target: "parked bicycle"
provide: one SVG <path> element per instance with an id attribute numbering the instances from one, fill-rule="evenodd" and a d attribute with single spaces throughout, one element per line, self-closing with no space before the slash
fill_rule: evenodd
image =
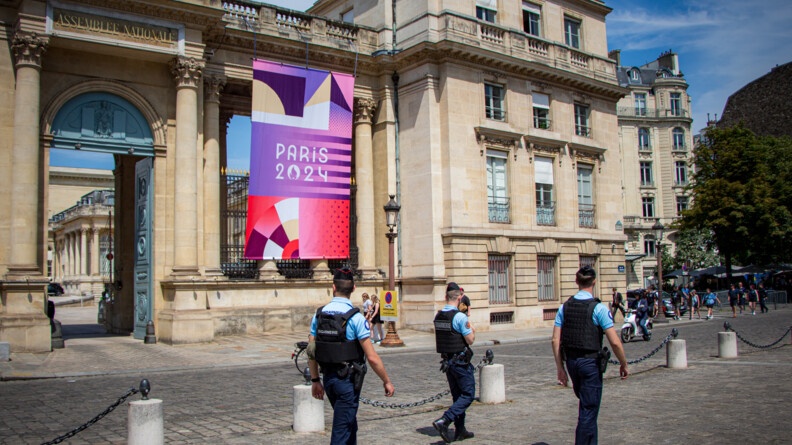
<path id="1" fill-rule="evenodd" d="M 308 359 L 306 351 L 308 345 L 308 341 L 301 341 L 296 343 L 295 344 L 295 348 L 292 354 L 292 358 L 299 373 L 304 376 L 306 371 L 308 368 Z"/>

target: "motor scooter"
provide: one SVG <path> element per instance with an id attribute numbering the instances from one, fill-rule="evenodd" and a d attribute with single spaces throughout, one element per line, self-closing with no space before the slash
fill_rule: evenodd
<path id="1" fill-rule="evenodd" d="M 641 327 L 638 325 L 637 312 L 633 309 L 627 309 L 626 311 L 624 323 L 621 328 L 621 338 L 623 343 L 630 342 L 635 336 L 642 335 L 644 341 L 650 341 L 653 326 L 652 317 L 648 317 L 646 324 L 648 334 L 643 336 Z"/>

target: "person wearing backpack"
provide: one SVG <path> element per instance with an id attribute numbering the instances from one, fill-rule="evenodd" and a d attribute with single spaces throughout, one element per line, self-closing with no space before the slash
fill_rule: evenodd
<path id="1" fill-rule="evenodd" d="M 367 369 L 366 361 L 383 382 L 385 397 L 391 397 L 395 391 L 382 361 L 370 340 L 370 327 L 368 322 L 350 300 L 350 296 L 355 287 L 352 271 L 344 269 L 335 272 L 333 279 L 333 298 L 330 303 L 318 309 L 311 322 L 308 352 L 313 397 L 322 401 L 326 393 L 334 410 L 331 441 L 331 445 L 352 444 L 357 443 L 357 414 L 364 375 Z M 323 378 L 319 377 L 320 366 Z"/>
<path id="2" fill-rule="evenodd" d="M 707 288 L 707 293 L 704 298 L 704 304 L 707 308 L 708 312 L 706 317 L 707 321 L 713 318 L 713 308 L 717 301 L 717 304 L 720 304 L 720 301 L 715 293 L 711 292 L 710 288 Z"/>

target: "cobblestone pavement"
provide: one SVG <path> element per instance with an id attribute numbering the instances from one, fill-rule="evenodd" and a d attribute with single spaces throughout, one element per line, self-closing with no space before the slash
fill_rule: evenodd
<path id="1" fill-rule="evenodd" d="M 673 326 L 687 345 L 688 369 L 674 371 L 665 367 L 665 351 L 631 367 L 632 374 L 625 382 L 617 378 L 617 365 L 608 368 L 600 419 L 600 443 L 715 444 L 787 444 L 790 431 L 788 414 L 792 408 L 792 351 L 789 332 L 777 346 L 758 350 L 738 341 L 739 359 L 717 358 L 717 335 L 726 319 L 745 338 L 757 344 L 769 344 L 782 336 L 792 323 L 792 308 L 783 308 L 765 315 L 657 325 L 652 342 L 634 341 L 625 346 L 629 360 L 642 357 L 661 342 Z M 139 363 L 121 373 L 112 362 L 96 362 L 97 368 L 109 368 L 104 372 L 60 378 L 0 382 L 0 443 L 17 444 L 39 443 L 52 439 L 89 420 L 145 377 L 152 382 L 152 397 L 164 400 L 166 442 L 191 444 L 328 443 L 332 411 L 326 402 L 326 434 L 298 434 L 291 431 L 293 386 L 302 380 L 292 363 L 263 354 L 235 366 L 253 345 L 240 346 L 240 340 L 226 339 L 239 354 L 228 353 L 229 361 L 224 367 L 177 368 L 183 354 L 211 354 L 204 348 L 160 347 L 166 351 L 178 351 L 172 370 L 146 368 Z M 545 329 L 541 341 L 516 341 L 523 338 L 512 332 L 498 335 L 516 340 L 507 344 L 475 347 L 477 362 L 487 348 L 494 349 L 495 362 L 505 365 L 507 403 L 490 406 L 476 402 L 468 412 L 468 426 L 477 436 L 467 443 L 572 444 L 578 404 L 570 388 L 557 387 L 550 346 Z M 436 444 L 442 442 L 430 424 L 450 404 L 450 396 L 424 406 L 407 409 L 386 409 L 362 405 L 359 414 L 359 440 L 380 444 Z M 431 336 L 406 336 L 416 347 L 380 350 L 396 388 L 396 395 L 387 402 L 400 403 L 418 401 L 448 388 L 438 369 L 438 357 L 421 343 Z M 126 405 L 121 407 L 65 444 L 126 443 Z M 362 392 L 365 397 L 383 400 L 380 381 L 371 373 Z M 291 338 L 278 340 L 272 338 L 257 347 L 290 351 Z M 125 360 L 115 352 L 101 361 Z M 265 342 L 269 339 L 248 338 L 243 341 Z M 129 370 L 148 369 L 143 373 Z"/>

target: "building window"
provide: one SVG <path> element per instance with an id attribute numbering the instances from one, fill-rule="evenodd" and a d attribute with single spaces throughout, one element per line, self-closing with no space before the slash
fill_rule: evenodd
<path id="1" fill-rule="evenodd" d="M 655 216 L 654 201 L 654 197 L 642 197 L 642 214 L 644 218 L 652 218 Z"/>
<path id="2" fill-rule="evenodd" d="M 590 137 L 589 112 L 589 107 L 586 105 L 575 103 L 574 105 L 575 127 L 575 134 L 579 136 Z"/>
<path id="3" fill-rule="evenodd" d="M 523 3 L 523 29 L 525 33 L 536 36 L 541 36 L 541 7 L 525 1 Z"/>
<path id="4" fill-rule="evenodd" d="M 489 301 L 490 304 L 511 304 L 509 285 L 509 280 L 510 258 L 508 255 L 488 255 L 488 269 Z"/>
<path id="5" fill-rule="evenodd" d="M 535 171 L 536 201 L 537 225 L 555 225 L 555 207 L 553 193 L 553 184 L 554 180 L 553 173 L 553 158 L 537 157 L 534 159 Z"/>
<path id="6" fill-rule="evenodd" d="M 639 150 L 644 151 L 648 151 L 651 149 L 650 140 L 650 129 L 642 127 L 638 129 L 638 146 Z"/>
<path id="7" fill-rule="evenodd" d="M 502 86 L 493 84 L 485 83 L 485 104 L 486 118 L 501 121 L 505 120 L 504 98 L 505 92 Z"/>
<path id="8" fill-rule="evenodd" d="M 593 186 L 592 182 L 593 166 L 578 164 L 577 171 L 578 192 L 579 226 L 591 228 L 595 227 L 595 208 L 593 198 Z"/>
<path id="9" fill-rule="evenodd" d="M 533 106 L 534 128 L 541 129 L 550 129 L 550 121 L 549 117 L 550 105 L 550 100 L 548 95 L 539 93 L 532 93 Z"/>
<path id="10" fill-rule="evenodd" d="M 684 211 L 688 209 L 688 203 L 689 201 L 687 196 L 677 196 L 676 199 L 677 216 L 681 216 Z"/>
<path id="11" fill-rule="evenodd" d="M 347 23 L 354 23 L 354 10 L 355 9 L 351 8 L 350 9 L 342 13 L 341 14 L 341 21 Z"/>
<path id="12" fill-rule="evenodd" d="M 670 93 L 670 111 L 672 116 L 682 116 L 681 105 L 681 93 Z"/>
<path id="13" fill-rule="evenodd" d="M 635 93 L 634 96 L 635 112 L 636 116 L 646 116 L 647 112 L 647 108 L 646 93 Z"/>
<path id="14" fill-rule="evenodd" d="M 640 70 L 636 69 L 632 69 L 629 73 L 629 79 L 630 83 L 640 83 L 641 81 L 641 77 Z"/>
<path id="15" fill-rule="evenodd" d="M 644 253 L 649 256 L 655 256 L 657 251 L 656 250 L 656 244 L 655 239 L 648 237 L 644 239 Z"/>
<path id="16" fill-rule="evenodd" d="M 640 161 L 640 176 L 641 186 L 653 186 L 652 163 L 651 161 Z"/>
<path id="17" fill-rule="evenodd" d="M 673 146 L 674 150 L 685 150 L 685 145 L 684 141 L 685 139 L 685 133 L 683 129 L 679 127 L 673 128 Z"/>
<path id="18" fill-rule="evenodd" d="M 688 185 L 687 169 L 687 165 L 686 161 L 675 161 L 675 185 Z"/>
<path id="19" fill-rule="evenodd" d="M 537 279 L 538 301 L 554 301 L 557 299 L 555 293 L 555 257 L 551 256 L 545 256 L 539 255 L 537 258 Z"/>
<path id="20" fill-rule="evenodd" d="M 507 185 L 507 153 L 501 151 L 491 150 L 487 150 L 487 185 L 489 222 L 506 223 L 510 222 L 509 199 Z"/>
<path id="21" fill-rule="evenodd" d="M 497 0 L 476 0 L 476 17 L 481 20 L 494 23 L 497 12 Z"/>
<path id="22" fill-rule="evenodd" d="M 565 41 L 566 45 L 576 49 L 580 49 L 580 32 L 581 22 L 575 19 L 565 17 L 564 21 L 565 37 Z"/>

